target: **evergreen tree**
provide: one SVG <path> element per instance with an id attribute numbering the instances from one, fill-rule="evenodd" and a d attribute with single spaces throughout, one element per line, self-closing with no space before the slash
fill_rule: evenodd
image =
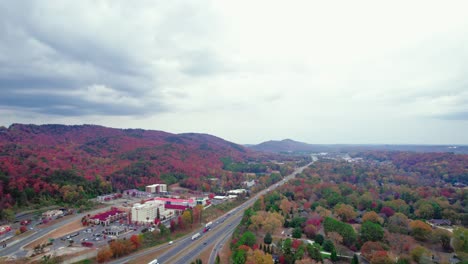
<path id="1" fill-rule="evenodd" d="M 359 262 L 358 258 L 356 254 L 354 254 L 352 259 L 351 264 L 359 264 Z"/>
<path id="2" fill-rule="evenodd" d="M 272 242 L 272 237 L 270 233 L 267 233 L 264 238 L 264 243 L 270 245 Z"/>
<path id="3" fill-rule="evenodd" d="M 324 239 L 323 235 L 319 234 L 317 234 L 314 239 L 315 243 L 319 243 L 317 244 L 322 245 L 324 241 Z"/>
<path id="4" fill-rule="evenodd" d="M 337 261 L 338 259 L 337 253 L 335 248 L 333 248 L 331 252 L 330 260 L 331 259 L 333 261 Z"/>

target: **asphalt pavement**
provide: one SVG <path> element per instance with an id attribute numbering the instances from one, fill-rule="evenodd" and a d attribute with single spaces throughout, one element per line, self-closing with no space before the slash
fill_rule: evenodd
<path id="1" fill-rule="evenodd" d="M 14 256 L 18 258 L 26 257 L 27 251 L 22 248 L 31 242 L 41 238 L 62 226 L 72 223 L 72 222 L 80 219 L 84 216 L 88 214 L 94 214 L 94 213 L 108 209 L 109 208 L 101 208 L 88 212 L 82 213 L 68 219 L 61 220 L 57 223 L 47 227 L 41 228 L 34 228 L 34 233 L 26 237 L 19 240 L 8 243 L 6 248 L 0 248 L 0 256 Z"/>
<path id="2" fill-rule="evenodd" d="M 213 250 L 220 248 L 220 244 L 225 242 L 225 238 L 228 236 L 230 237 L 242 218 L 244 210 L 249 207 L 262 195 L 282 185 L 291 179 L 294 178 L 297 173 L 301 173 L 303 169 L 311 165 L 313 161 L 305 166 L 297 169 L 292 173 L 268 188 L 258 193 L 253 197 L 224 215 L 213 221 L 213 225 L 210 231 L 203 233 L 203 229 L 198 230 L 176 241 L 175 240 L 173 245 L 164 245 L 130 255 L 111 262 L 113 264 L 123 264 L 136 259 L 160 250 L 170 247 L 169 249 L 157 257 L 159 263 L 162 264 L 171 263 L 182 264 L 189 263 L 198 257 L 202 251 L 214 244 Z M 202 235 L 197 239 L 192 241 L 191 236 L 199 232 Z M 210 257 L 210 263 L 214 263 L 214 259 L 212 262 Z"/>

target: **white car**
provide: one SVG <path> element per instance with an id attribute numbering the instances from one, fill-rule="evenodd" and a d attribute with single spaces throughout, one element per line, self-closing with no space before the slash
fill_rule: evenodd
<path id="1" fill-rule="evenodd" d="M 173 243 L 173 241 L 171 241 L 170 240 L 169 245 L 172 245 Z"/>

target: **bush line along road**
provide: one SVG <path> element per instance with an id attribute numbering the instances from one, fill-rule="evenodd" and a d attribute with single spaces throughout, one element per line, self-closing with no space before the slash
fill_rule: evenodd
<path id="1" fill-rule="evenodd" d="M 298 168 L 292 173 L 280 181 L 274 184 L 268 188 L 258 193 L 253 197 L 228 213 L 213 221 L 212 229 L 204 234 L 202 229 L 194 232 L 174 242 L 174 245 L 164 245 L 140 252 L 138 252 L 111 262 L 113 264 L 122 264 L 130 262 L 137 263 L 139 259 L 163 249 L 170 248 L 168 250 L 157 257 L 159 263 L 170 263 L 183 264 L 188 263 L 199 255 L 204 249 L 209 247 L 214 244 L 213 251 L 220 247 L 221 243 L 225 242 L 225 238 L 231 236 L 236 227 L 240 222 L 242 218 L 244 210 L 249 207 L 262 195 L 278 187 L 293 178 L 294 178 L 297 173 L 301 173 L 304 169 L 312 164 L 316 159 L 316 157 L 312 156 L 312 162 L 302 167 Z M 202 236 L 197 239 L 192 241 L 191 236 L 199 232 Z M 214 256 L 210 256 L 209 263 L 214 263 Z M 212 252 L 211 255 L 217 255 Z"/>

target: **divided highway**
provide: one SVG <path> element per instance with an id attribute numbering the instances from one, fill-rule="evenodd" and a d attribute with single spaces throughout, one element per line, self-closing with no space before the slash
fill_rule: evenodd
<path id="1" fill-rule="evenodd" d="M 113 264 L 123 264 L 132 261 L 136 263 L 138 259 L 158 251 L 165 249 L 166 251 L 157 257 L 159 263 L 164 264 L 168 263 L 183 264 L 189 263 L 198 257 L 203 250 L 214 244 L 213 250 L 210 257 L 209 263 L 214 263 L 217 251 L 221 246 L 232 234 L 236 227 L 240 223 L 245 209 L 253 205 L 256 200 L 262 195 L 282 185 L 294 177 L 297 173 L 301 173 L 303 169 L 311 165 L 317 158 L 312 157 L 313 161 L 306 165 L 297 169 L 292 173 L 268 188 L 258 193 L 253 197 L 226 214 L 213 221 L 213 225 L 210 231 L 203 233 L 203 229 L 198 230 L 174 242 L 174 245 L 164 245 L 130 255 L 111 262 Z M 202 235 L 197 239 L 192 241 L 191 236 L 199 232 Z"/>

